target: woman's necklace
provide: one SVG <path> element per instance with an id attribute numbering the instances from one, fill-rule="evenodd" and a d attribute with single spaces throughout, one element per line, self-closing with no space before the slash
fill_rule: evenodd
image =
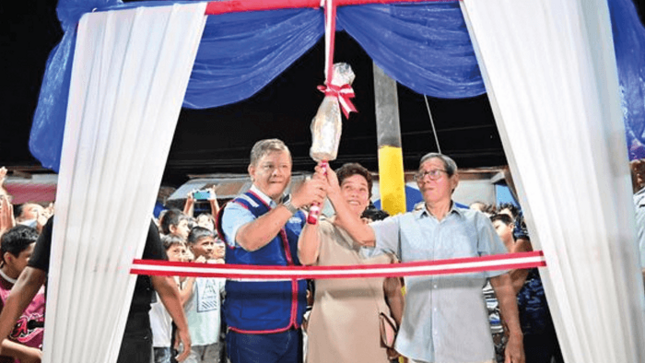
<path id="1" fill-rule="evenodd" d="M 6 280 L 15 285 L 15 284 L 17 281 L 17 279 L 9 278 L 11 277 L 7 276 L 5 272 L 0 269 L 0 275 Z"/>

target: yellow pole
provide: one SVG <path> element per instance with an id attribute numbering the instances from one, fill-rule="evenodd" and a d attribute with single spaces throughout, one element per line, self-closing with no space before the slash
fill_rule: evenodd
<path id="1" fill-rule="evenodd" d="M 402 213 L 406 212 L 405 186 L 404 179 L 404 172 L 402 154 L 402 148 L 388 145 L 379 146 L 378 154 L 379 174 L 379 180 L 382 209 L 386 211 L 391 215 Z"/>
<path id="2" fill-rule="evenodd" d="M 384 73 L 377 65 L 373 64 L 374 81 L 378 147 L 379 180 L 382 209 L 392 215 L 406 212 L 405 183 L 402 153 L 396 82 Z"/>

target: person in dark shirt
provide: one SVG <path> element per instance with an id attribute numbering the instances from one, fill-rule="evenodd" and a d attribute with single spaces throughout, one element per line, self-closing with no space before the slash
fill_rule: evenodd
<path id="1" fill-rule="evenodd" d="M 177 327 L 178 336 L 184 347 L 183 352 L 177 357 L 177 361 L 183 361 L 190 352 L 190 339 L 187 322 L 179 297 L 178 290 L 171 277 L 138 275 L 117 363 L 147 363 L 151 362 L 152 339 L 148 312 L 154 291 L 158 292 L 159 297 L 171 316 Z M 44 226 L 28 265 L 18 279 L 6 301 L 0 317 L 0 340 L 4 340 L 8 335 L 16 320 L 32 299 L 35 294 L 45 281 L 49 268 L 51 249 L 53 218 Z M 158 231 L 155 225 L 151 223 L 149 229 L 145 247 L 142 258 L 160 260 L 165 259 L 165 251 L 161 243 Z"/>

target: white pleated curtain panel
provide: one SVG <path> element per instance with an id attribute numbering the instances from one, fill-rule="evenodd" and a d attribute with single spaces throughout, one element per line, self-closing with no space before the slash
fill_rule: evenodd
<path id="1" fill-rule="evenodd" d="M 186 4 L 92 13 L 84 15 L 79 23 L 58 187 L 48 290 L 46 332 L 44 346 L 44 362 L 56 363 L 63 362 L 116 362 L 136 277 L 129 274 L 132 261 L 142 255 L 155 201 L 188 82 L 205 23 L 205 3 Z"/>
<path id="2" fill-rule="evenodd" d="M 475 48 L 502 141 L 526 216 L 534 249 L 543 249 L 548 266 L 540 271 L 566 362 L 645 362 L 645 349 L 643 327 L 643 286 L 635 241 L 633 207 L 614 51 L 607 0 L 549 0 L 531 1 L 509 0 L 463 0 L 461 4 Z"/>

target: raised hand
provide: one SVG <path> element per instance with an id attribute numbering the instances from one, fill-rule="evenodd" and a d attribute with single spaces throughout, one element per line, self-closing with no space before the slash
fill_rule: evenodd
<path id="1" fill-rule="evenodd" d="M 326 192 L 327 184 L 324 179 L 314 174 L 314 177 L 305 181 L 297 191 L 292 195 L 292 204 L 298 208 L 309 206 L 314 203 L 322 205 L 326 196 Z"/>
<path id="2" fill-rule="evenodd" d="M 336 195 L 340 194 L 341 189 L 340 188 L 339 182 L 336 173 L 330 168 L 328 168 L 326 174 L 325 173 L 325 178 L 327 185 L 327 193 L 330 195 Z"/>
<path id="3" fill-rule="evenodd" d="M 7 174 L 7 169 L 3 166 L 4 167 L 0 167 L 0 188 L 4 187 L 3 186 L 3 184 Z"/>
<path id="4" fill-rule="evenodd" d="M 0 195 L 0 235 L 6 231 L 12 228 L 16 225 L 13 213 L 13 207 L 8 198 L 7 195 Z"/>
<path id="5" fill-rule="evenodd" d="M 209 188 L 210 194 L 208 199 L 209 201 L 213 200 L 217 200 L 217 196 L 216 191 L 217 186 L 215 185 L 214 185 Z"/>

